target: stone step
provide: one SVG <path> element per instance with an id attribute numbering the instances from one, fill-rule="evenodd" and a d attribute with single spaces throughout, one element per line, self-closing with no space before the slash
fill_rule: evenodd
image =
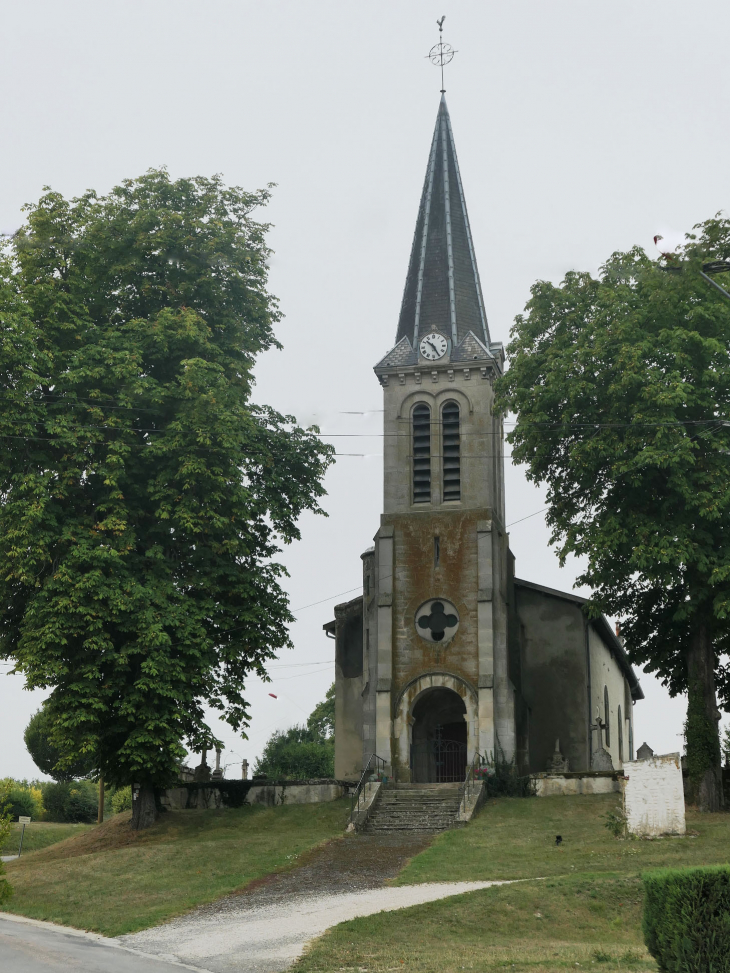
<path id="1" fill-rule="evenodd" d="M 439 817 L 445 817 L 452 816 L 458 811 L 458 805 L 454 805 L 453 807 L 430 809 L 419 807 L 410 809 L 406 815 L 406 809 L 384 806 L 376 809 L 375 813 L 381 816 L 390 815 L 400 816 L 429 815 Z"/>
<path id="2" fill-rule="evenodd" d="M 439 785 L 408 785 L 396 784 L 383 789 L 366 827 L 367 832 L 411 832 L 436 833 L 457 826 L 456 816 L 460 805 L 461 791 L 460 785 L 451 784 Z"/>
<path id="3" fill-rule="evenodd" d="M 437 810 L 441 808 L 455 808 L 460 804 L 459 800 L 444 802 L 414 802 L 388 801 L 384 800 L 378 805 L 381 807 L 399 808 L 407 811 L 411 809 L 424 808 Z"/>

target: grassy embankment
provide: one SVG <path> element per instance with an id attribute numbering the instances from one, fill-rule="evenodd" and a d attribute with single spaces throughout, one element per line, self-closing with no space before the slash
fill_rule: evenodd
<path id="1" fill-rule="evenodd" d="M 398 969 L 410 973 L 458 973 L 462 970 L 545 973 L 587 966 L 598 971 L 658 969 L 644 949 L 640 926 L 644 899 L 639 875 L 645 869 L 724 863 L 730 859 L 730 815 L 703 815 L 688 811 L 687 825 L 697 836 L 653 840 L 616 840 L 604 826 L 604 814 L 617 803 L 615 796 L 526 799 L 503 799 L 489 803 L 467 828 L 443 833 L 400 874 L 396 884 L 462 880 L 523 879 L 519 884 L 491 888 L 425 905 L 342 923 L 320 938 L 294 968 L 293 973 L 341 971 L 345 973 L 382 973 Z M 558 833 L 564 838 L 561 846 L 554 844 Z"/>
<path id="2" fill-rule="evenodd" d="M 23 839 L 22 854 L 46 848 L 67 838 L 79 835 L 91 829 L 93 825 L 44 822 L 33 822 L 26 827 Z M 16 823 L 11 825 L 10 833 L 5 843 L 0 846 L 0 855 L 14 855 L 18 853 L 21 831 L 21 826 Z"/>
<path id="3" fill-rule="evenodd" d="M 153 926 L 173 916 L 237 890 L 268 873 L 292 866 L 300 855 L 329 838 L 343 833 L 350 803 L 342 800 L 324 804 L 174 812 L 165 813 L 153 827 L 139 834 L 129 828 L 130 814 L 124 813 L 61 842 L 28 854 L 5 866 L 15 893 L 5 909 L 30 917 L 96 931 L 112 936 Z"/>

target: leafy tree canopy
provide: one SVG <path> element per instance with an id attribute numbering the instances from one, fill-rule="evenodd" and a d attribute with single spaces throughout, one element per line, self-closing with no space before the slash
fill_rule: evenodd
<path id="1" fill-rule="evenodd" d="M 308 718 L 306 726 L 295 726 L 284 732 L 276 731 L 269 739 L 260 758 L 253 769 L 256 776 L 265 776 L 271 779 L 304 779 L 331 778 L 334 773 L 334 703 L 335 687 L 333 683 L 326 695 L 325 699 L 316 706 Z"/>
<path id="2" fill-rule="evenodd" d="M 332 683 L 326 694 L 325 699 L 316 706 L 310 715 L 307 720 L 307 728 L 317 736 L 324 738 L 333 737 L 335 729 L 335 684 Z"/>
<path id="3" fill-rule="evenodd" d="M 585 559 L 586 566 L 577 582 L 594 588 L 593 609 L 624 617 L 623 630 L 633 661 L 660 675 L 673 694 L 689 691 L 688 754 L 691 772 L 705 807 L 721 802 L 715 678 L 725 707 L 730 706 L 730 681 L 720 656 L 730 649 L 730 455 L 730 301 L 708 279 L 728 291 L 730 278 L 730 221 L 718 217 L 700 225 L 677 252 L 652 261 L 640 248 L 610 256 L 597 279 L 587 273 L 569 272 L 560 286 L 542 280 L 533 286 L 525 314 L 517 317 L 509 347 L 510 369 L 501 382 L 501 406 L 515 412 L 518 421 L 508 436 L 514 462 L 526 464 L 528 478 L 547 485 L 548 520 L 562 563 L 570 553 Z"/>
<path id="4" fill-rule="evenodd" d="M 57 781 L 71 781 L 77 778 L 89 776 L 94 770 L 94 758 L 90 755 L 82 755 L 62 762 L 63 754 L 51 740 L 53 727 L 49 712 L 45 708 L 41 708 L 31 718 L 24 732 L 24 740 L 29 753 L 40 771 L 52 777 Z"/>
<path id="5" fill-rule="evenodd" d="M 266 661 L 289 643 L 287 625 L 292 619 L 279 579 L 285 570 L 274 560 L 282 545 L 299 537 L 296 521 L 303 510 L 320 511 L 321 481 L 333 453 L 312 430 L 251 400 L 255 355 L 277 345 L 272 328 L 279 317 L 276 301 L 267 291 L 267 226 L 252 219 L 252 210 L 266 203 L 270 194 L 225 187 L 219 177 L 171 180 L 165 170 L 153 170 L 101 196 L 92 191 L 70 201 L 50 190 L 27 210 L 27 223 L 6 246 L 0 273 L 0 653 L 25 674 L 28 687 L 49 687 L 54 743 L 62 752 L 91 756 L 105 780 L 119 786 L 139 781 L 148 810 L 152 788 L 174 779 L 185 741 L 193 751 L 216 741 L 203 713 L 209 705 L 238 731 L 248 725 L 244 685 L 249 672 L 264 674 Z"/>

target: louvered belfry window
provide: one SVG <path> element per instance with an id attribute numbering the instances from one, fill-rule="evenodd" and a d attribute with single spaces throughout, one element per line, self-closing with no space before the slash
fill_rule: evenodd
<path id="1" fill-rule="evenodd" d="M 428 406 L 424 404 L 417 404 L 412 413 L 413 432 L 413 503 L 426 503 L 431 501 L 431 412 Z"/>
<path id="2" fill-rule="evenodd" d="M 457 501 L 461 499 L 460 478 L 460 416 L 459 407 L 456 402 L 448 402 L 443 406 L 442 415 L 443 445 L 443 501 Z"/>

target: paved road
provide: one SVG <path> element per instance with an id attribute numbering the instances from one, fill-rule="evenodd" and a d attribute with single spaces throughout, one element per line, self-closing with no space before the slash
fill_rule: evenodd
<path id="1" fill-rule="evenodd" d="M 0 970 L 9 973 L 77 973 L 157 973 L 181 973 L 180 963 L 169 962 L 159 956 L 152 956 L 122 948 L 112 940 L 106 940 L 102 937 L 45 923 L 21 920 L 3 913 L 0 917 Z"/>

